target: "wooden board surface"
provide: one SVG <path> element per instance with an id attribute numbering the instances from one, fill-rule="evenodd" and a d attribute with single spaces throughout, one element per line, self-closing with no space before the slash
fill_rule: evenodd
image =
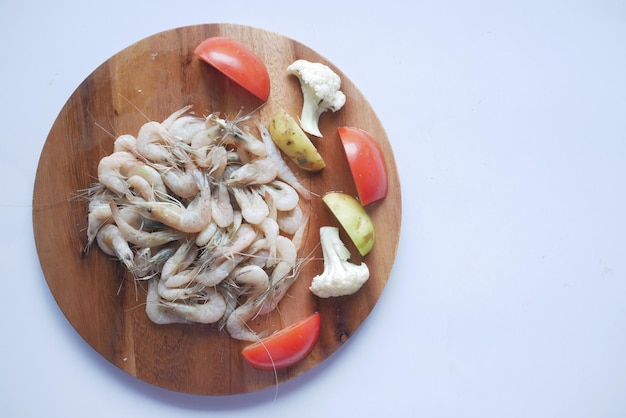
<path id="1" fill-rule="evenodd" d="M 219 35 L 239 40 L 255 52 L 267 66 L 271 77 L 271 97 L 257 115 L 264 121 L 281 108 L 295 116 L 299 115 L 302 98 L 297 78 L 286 75 L 285 68 L 298 58 L 326 63 L 341 76 L 347 103 L 340 112 L 323 114 L 319 125 L 325 139 L 314 141 L 328 166 L 319 174 L 298 173 L 306 186 L 319 195 L 332 190 L 356 194 L 336 130 L 340 126 L 356 126 L 369 132 L 381 145 L 389 172 L 389 195 L 384 201 L 367 206 L 377 231 L 375 248 L 364 259 L 371 271 L 371 278 L 356 295 L 321 300 L 308 291 L 311 278 L 323 270 L 322 254 L 319 245 L 319 226 L 337 224 L 319 198 L 308 203 L 311 217 L 302 254 L 314 257 L 301 270 L 288 295 L 272 314 L 256 319 L 252 325 L 258 329 L 280 329 L 318 310 L 322 316 L 322 332 L 318 343 L 312 353 L 300 363 L 278 372 L 278 382 L 284 382 L 309 370 L 333 354 L 357 329 L 374 307 L 389 277 L 398 244 L 401 219 L 400 185 L 392 150 L 383 127 L 367 101 L 346 75 L 313 50 L 293 40 L 268 31 L 238 25 L 208 24 L 174 29 L 146 38 L 120 52 L 97 68 L 73 93 L 61 111 L 50 132 L 41 154 L 34 187 L 33 222 L 38 255 L 46 281 L 61 310 L 82 338 L 106 359 L 129 374 L 149 383 L 178 392 L 207 395 L 226 395 L 256 391 L 276 384 L 275 373 L 253 369 L 243 359 L 239 353 L 247 343 L 235 340 L 213 326 L 191 324 L 155 325 L 145 315 L 145 286 L 137 286 L 120 265 L 95 247 L 83 256 L 86 239 L 87 202 L 79 195 L 97 180 L 98 160 L 112 152 L 114 136 L 126 133 L 135 134 L 147 119 L 160 120 L 189 103 L 199 116 L 215 112 L 233 118 L 243 108 L 248 113 L 261 105 L 257 100 L 193 55 L 194 47 L 207 37 Z M 353 255 L 350 261 L 358 263 L 363 259 L 342 232 L 342 237 Z"/>

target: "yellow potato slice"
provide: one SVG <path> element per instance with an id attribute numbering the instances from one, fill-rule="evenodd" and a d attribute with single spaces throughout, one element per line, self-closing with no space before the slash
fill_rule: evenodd
<path id="1" fill-rule="evenodd" d="M 269 123 L 269 131 L 272 139 L 281 150 L 286 155 L 299 167 L 305 170 L 314 172 L 322 170 L 325 166 L 325 162 L 314 145 L 306 134 L 300 127 L 295 119 L 283 110 L 279 110 L 272 118 Z"/>

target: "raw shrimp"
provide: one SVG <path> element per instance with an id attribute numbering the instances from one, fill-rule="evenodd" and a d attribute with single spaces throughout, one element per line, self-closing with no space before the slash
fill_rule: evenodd
<path id="1" fill-rule="evenodd" d="M 309 214 L 303 214 L 300 225 L 293 234 L 292 241 L 295 247 L 296 251 L 299 251 L 303 243 L 304 243 L 305 233 L 307 229 L 309 218 Z"/>
<path id="2" fill-rule="evenodd" d="M 177 289 L 184 288 L 188 286 L 194 281 L 197 276 L 201 266 L 194 266 L 193 268 L 187 269 L 172 275 L 165 279 L 161 276 L 161 284 L 166 287 L 170 289 Z"/>
<path id="3" fill-rule="evenodd" d="M 151 232 L 145 231 L 134 227 L 121 216 L 117 205 L 113 200 L 110 203 L 111 214 L 123 237 L 129 242 L 140 247 L 156 247 L 182 238 L 184 234 L 178 231 L 168 230 L 162 230 Z"/>
<path id="4" fill-rule="evenodd" d="M 208 226 L 198 233 L 196 237 L 195 243 L 198 247 L 202 247 L 206 246 L 213 237 L 218 231 L 218 226 L 213 220 Z"/>
<path id="5" fill-rule="evenodd" d="M 231 337 L 240 340 L 253 342 L 258 341 L 260 337 L 246 323 L 260 313 L 259 312 L 260 301 L 255 298 L 249 298 L 247 301 L 236 308 L 230 314 L 226 322 L 226 328 Z"/>
<path id="6" fill-rule="evenodd" d="M 160 271 L 162 266 L 175 252 L 176 248 L 172 246 L 168 246 L 159 250 L 156 254 L 152 255 L 152 249 L 148 247 L 138 249 L 134 259 L 135 269 L 133 272 L 134 276 L 139 279 L 146 279 L 154 277 Z"/>
<path id="7" fill-rule="evenodd" d="M 134 254 L 128 243 L 123 237 L 118 227 L 112 224 L 107 224 L 101 228 L 97 234 L 97 242 L 101 250 L 105 253 L 111 256 L 115 256 L 130 271 L 134 271 Z"/>
<path id="8" fill-rule="evenodd" d="M 267 156 L 275 162 L 277 169 L 277 176 L 282 180 L 291 186 L 305 198 L 307 199 L 311 199 L 312 193 L 302 185 L 282 157 L 279 149 L 273 141 L 269 132 L 265 126 L 258 124 L 257 126 L 261 136 L 261 138 L 265 145 L 267 150 Z"/>
<path id="9" fill-rule="evenodd" d="M 242 215 L 240 211 L 238 210 L 233 210 L 233 222 L 228 226 L 227 231 L 228 235 L 231 236 L 237 231 L 243 223 L 244 220 Z"/>
<path id="10" fill-rule="evenodd" d="M 278 223 L 273 219 L 267 216 L 259 225 L 259 229 L 263 232 L 264 236 L 267 241 L 269 254 L 268 255 L 268 266 L 273 266 L 275 262 L 276 258 L 276 251 L 277 239 L 279 235 L 279 228 Z"/>
<path id="11" fill-rule="evenodd" d="M 113 153 L 122 151 L 131 152 L 135 151 L 136 147 L 136 139 L 133 135 L 127 134 L 119 135 L 114 142 Z"/>
<path id="12" fill-rule="evenodd" d="M 187 285 L 179 287 L 170 287 L 165 284 L 163 280 L 158 280 L 158 285 L 157 289 L 160 297 L 165 300 L 170 301 L 184 300 L 192 298 L 199 297 L 204 286 L 195 283 L 190 280 Z M 186 275 L 187 274 L 196 274 L 192 269 L 188 269 L 178 274 Z"/>
<path id="13" fill-rule="evenodd" d="M 239 288 L 230 281 L 224 280 L 217 286 L 214 288 L 221 293 L 225 300 L 226 304 L 226 309 L 223 316 L 218 323 L 218 328 L 220 331 L 224 329 L 226 325 L 227 320 L 230 315 L 238 305 L 239 295 Z"/>
<path id="14" fill-rule="evenodd" d="M 175 144 L 176 140 L 160 122 L 151 121 L 144 124 L 140 129 L 137 138 L 136 148 L 138 153 L 149 161 L 160 163 L 165 163 L 172 160 L 171 147 Z"/>
<path id="15" fill-rule="evenodd" d="M 184 169 L 168 166 L 157 166 L 161 177 L 166 186 L 176 195 L 182 198 L 191 198 L 197 195 L 199 191 L 198 178 L 201 174 L 197 167 L 196 167 L 189 161 L 184 164 Z"/>
<path id="16" fill-rule="evenodd" d="M 245 186 L 240 188 L 235 186 L 232 190 L 234 196 L 240 208 L 243 218 L 248 222 L 252 224 L 258 224 L 266 218 L 269 214 L 269 207 L 260 194 L 256 191 L 247 186 Z"/>
<path id="17" fill-rule="evenodd" d="M 98 232 L 102 226 L 112 222 L 111 212 L 108 203 L 101 203 L 97 200 L 92 200 L 89 205 L 87 236 L 87 243 L 85 247 L 85 252 L 87 251 L 95 239 Z"/>
<path id="18" fill-rule="evenodd" d="M 156 324 L 162 324 L 183 323 L 185 320 L 176 315 L 173 310 L 167 307 L 161 299 L 158 292 L 158 288 L 159 278 L 153 278 L 149 280 L 147 296 L 146 297 L 146 314 L 151 321 Z"/>
<path id="19" fill-rule="evenodd" d="M 279 180 L 274 180 L 272 182 L 258 186 L 262 194 L 269 193 L 272 197 L 272 201 L 276 209 L 280 211 L 287 211 L 297 207 L 299 200 L 299 195 L 291 186 L 284 182 Z"/>
<path id="20" fill-rule="evenodd" d="M 274 220 L 278 219 L 277 218 L 277 214 L 278 212 L 274 203 L 273 198 L 271 194 L 267 192 L 263 192 L 264 194 L 264 198 L 267 204 L 269 210 L 268 217 Z"/>
<path id="21" fill-rule="evenodd" d="M 223 246 L 227 245 L 230 241 L 230 236 L 227 231 L 221 228 L 217 228 L 216 232 L 213 235 L 209 240 L 202 248 L 202 254 L 198 257 L 198 261 L 205 265 L 209 262 L 213 261 L 216 257 L 215 250 Z"/>
<path id="22" fill-rule="evenodd" d="M 231 274 L 232 280 L 238 285 L 246 286 L 249 297 L 256 296 L 266 291 L 269 285 L 269 277 L 266 271 L 258 265 L 252 264 L 237 267 Z"/>
<path id="23" fill-rule="evenodd" d="M 198 273 L 194 280 L 199 284 L 209 287 L 215 286 L 222 282 L 226 278 L 228 277 L 233 270 L 245 258 L 240 255 L 236 255 L 228 258 L 222 258 L 218 261 L 211 264 L 210 267 Z"/>
<path id="24" fill-rule="evenodd" d="M 273 311 L 278 304 L 282 299 L 292 284 L 296 277 L 294 270 L 296 265 L 297 251 L 294 243 L 289 239 L 283 236 L 278 236 L 277 241 L 277 253 L 279 261 L 275 266 L 270 276 L 270 288 L 263 303 L 259 312 L 261 314 L 265 314 Z"/>
<path id="25" fill-rule="evenodd" d="M 278 211 L 277 216 L 277 222 L 281 231 L 287 234 L 292 235 L 302 224 L 304 217 L 301 207 L 299 205 L 288 211 Z"/>
<path id="26" fill-rule="evenodd" d="M 264 143 L 254 136 L 238 127 L 236 124 L 238 120 L 232 122 L 228 122 L 218 117 L 213 118 L 217 124 L 222 127 L 227 134 L 232 137 L 237 144 L 250 153 L 258 157 L 265 157 L 267 153 L 266 147 Z"/>
<path id="27" fill-rule="evenodd" d="M 232 224 L 234 215 L 234 211 L 230 199 L 230 195 L 227 187 L 221 184 L 217 184 L 211 200 L 212 216 L 215 223 L 221 228 L 225 228 Z"/>
<path id="28" fill-rule="evenodd" d="M 255 247 L 253 253 L 248 254 L 249 258 L 248 263 L 253 264 L 262 268 L 266 268 L 269 264 L 269 251 L 267 248 L 263 248 Z M 266 244 L 268 240 L 263 239 L 259 240 Z M 275 263 L 275 259 L 271 261 Z"/>
<path id="29" fill-rule="evenodd" d="M 213 146 L 205 146 L 198 148 L 192 148 L 191 152 L 194 158 L 195 163 L 200 167 L 208 170 L 208 174 L 215 178 L 220 178 L 228 162 L 228 151 L 222 146 L 215 145 Z"/>
<path id="30" fill-rule="evenodd" d="M 202 300 L 190 302 L 164 302 L 165 306 L 173 311 L 177 315 L 189 322 L 208 324 L 214 323 L 221 319 L 226 309 L 226 303 L 224 297 L 218 292 L 213 289 L 209 289 L 204 292 Z"/>
<path id="31" fill-rule="evenodd" d="M 193 106 L 189 105 L 187 105 L 182 108 L 174 112 L 170 115 L 161 123 L 164 128 L 169 130 L 179 118 L 180 118 Z"/>
<path id="32" fill-rule="evenodd" d="M 186 115 L 180 117 L 171 123 L 168 129 L 169 133 L 178 140 L 188 145 L 191 145 L 191 139 L 199 132 L 206 128 L 206 124 L 205 119 L 197 116 L 190 115 Z"/>
<path id="33" fill-rule="evenodd" d="M 154 191 L 151 185 L 143 178 L 139 176 L 132 176 L 128 178 L 127 183 L 130 189 L 135 190 L 138 195 L 145 200 L 155 200 L 155 196 Z M 135 200 L 139 198 L 134 198 L 131 200 Z"/>
<path id="34" fill-rule="evenodd" d="M 123 172 L 126 172 L 130 167 L 142 164 L 132 153 L 124 151 L 119 151 L 104 157 L 100 160 L 98 167 L 98 181 L 120 197 L 126 197 L 130 195 L 130 191 Z"/>
<path id="35" fill-rule="evenodd" d="M 259 158 L 245 164 L 235 170 L 225 182 L 226 184 L 255 185 L 268 183 L 275 179 L 278 172 L 277 167 L 273 160 L 268 158 Z"/>
<path id="36" fill-rule="evenodd" d="M 221 249 L 221 256 L 229 258 L 235 255 L 243 252 L 255 241 L 257 237 L 257 233 L 254 227 L 249 224 L 244 223 L 237 229 L 234 235 L 230 244 Z"/>
<path id="37" fill-rule="evenodd" d="M 154 323 L 216 323 L 238 339 L 257 341 L 260 335 L 248 326 L 248 321 L 275 308 L 295 280 L 298 267 L 297 254 L 302 243 L 307 219 L 299 205 L 299 197 L 311 198 L 311 193 L 299 183 L 265 128 L 259 125 L 261 140 L 241 125 L 250 115 L 228 121 L 213 113 L 204 119 L 187 113 L 191 107 L 187 106 L 173 113 L 160 123 L 151 121 L 141 125 L 136 138 L 125 134 L 116 138 L 113 154 L 101 160 L 98 169 L 99 184 L 91 188 L 87 235 L 88 245 L 96 239 L 105 253 L 117 257 L 137 280 L 148 280 L 146 313 Z"/>
<path id="38" fill-rule="evenodd" d="M 162 268 L 161 275 L 161 279 L 166 282 L 172 276 L 188 268 L 194 261 L 198 253 L 198 248 L 194 245 L 193 241 L 184 241 L 176 250 L 171 257 L 166 260 Z"/>
<path id="39" fill-rule="evenodd" d="M 128 168 L 129 169 L 122 174 L 129 176 L 138 176 L 144 179 L 149 184 L 153 191 L 154 197 L 161 197 L 167 195 L 167 190 L 162 177 L 160 173 L 154 168 L 146 164 L 137 164 L 139 165 L 134 165 Z"/>
<path id="40" fill-rule="evenodd" d="M 182 204 L 167 202 L 149 202 L 137 203 L 136 206 L 141 209 L 142 213 L 151 218 L 159 221 L 179 231 L 186 233 L 198 233 L 208 226 L 211 221 L 211 195 L 210 188 L 206 186 L 186 208 Z"/>
<path id="41" fill-rule="evenodd" d="M 209 126 L 209 122 L 211 122 L 211 117 L 206 119 L 206 120 L 204 129 L 199 130 L 191 137 L 190 144 L 193 149 L 201 149 L 206 147 L 210 147 L 216 144 L 219 139 L 221 135 L 222 129 L 219 125 L 213 125 Z"/>

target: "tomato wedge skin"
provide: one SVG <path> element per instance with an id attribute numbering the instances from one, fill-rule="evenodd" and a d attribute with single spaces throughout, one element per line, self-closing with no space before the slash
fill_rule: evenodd
<path id="1" fill-rule="evenodd" d="M 379 145 L 371 135 L 363 130 L 353 127 L 339 127 L 338 131 L 355 184 L 360 202 L 364 206 L 374 202 L 386 198 L 388 187 L 387 169 L 382 151 Z"/>
<path id="2" fill-rule="evenodd" d="M 263 370 L 275 370 L 285 368 L 295 364 L 306 357 L 313 349 L 317 342 L 319 337 L 321 325 L 321 316 L 318 311 L 311 315 L 265 338 L 244 348 L 242 354 L 249 364 L 255 368 Z"/>
<path id="3" fill-rule="evenodd" d="M 219 36 L 215 36 L 206 39 L 198 45 L 194 51 L 195 55 L 215 68 L 265 103 L 269 97 L 270 91 L 270 79 L 269 74 L 265 65 L 252 51 L 242 44 L 232 39 Z"/>

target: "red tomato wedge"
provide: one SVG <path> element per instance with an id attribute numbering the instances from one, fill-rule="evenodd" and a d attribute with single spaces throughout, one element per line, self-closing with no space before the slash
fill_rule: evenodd
<path id="1" fill-rule="evenodd" d="M 274 370 L 288 367 L 298 362 L 307 356 L 311 352 L 318 340 L 320 332 L 321 320 L 319 312 L 315 313 L 261 340 L 246 347 L 242 350 L 242 354 L 249 364 L 258 369 L 265 370 Z"/>
<path id="2" fill-rule="evenodd" d="M 229 38 L 216 36 L 208 38 L 198 45 L 194 51 L 195 55 L 218 70 L 245 89 L 264 102 L 268 99 L 270 91 L 270 79 L 269 74 L 265 65 L 250 49 L 238 42 Z"/>
<path id="3" fill-rule="evenodd" d="M 386 197 L 388 187 L 387 170 L 383 154 L 379 145 L 371 135 L 360 129 L 352 127 L 339 127 L 338 131 L 356 187 L 358 196 L 361 203 L 364 206 L 382 199 Z"/>

